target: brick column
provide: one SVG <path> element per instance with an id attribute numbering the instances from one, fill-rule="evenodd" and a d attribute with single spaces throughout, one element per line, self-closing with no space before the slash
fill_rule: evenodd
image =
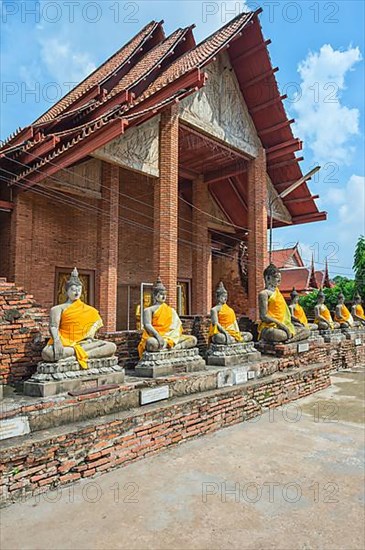
<path id="1" fill-rule="evenodd" d="M 172 105 L 161 114 L 160 127 L 159 160 L 160 175 L 154 186 L 154 235 L 153 242 L 154 252 L 153 261 L 155 278 L 159 275 L 168 292 L 168 303 L 175 308 L 177 304 L 177 276 L 178 248 L 177 244 L 178 234 L 178 117 L 177 105 Z"/>
<path id="2" fill-rule="evenodd" d="M 98 253 L 97 270 L 96 293 L 96 303 L 103 320 L 105 331 L 116 331 L 117 285 L 118 251 L 119 197 L 119 169 L 117 166 L 103 162 L 101 176 L 102 182 L 102 198 L 99 203 L 99 207 L 102 211 L 98 215 Z"/>
<path id="3" fill-rule="evenodd" d="M 202 211 L 206 211 L 209 203 L 209 193 L 207 183 L 204 182 L 203 176 L 202 176 L 193 181 L 192 187 L 193 195 L 193 210 L 192 214 L 193 224 L 193 268 L 192 291 L 192 314 L 206 315 L 210 310 L 212 306 L 212 267 L 211 238 L 208 230 L 207 217 Z"/>
<path id="4" fill-rule="evenodd" d="M 9 281 L 14 282 L 19 285 L 26 287 L 28 291 L 31 291 L 32 258 L 33 204 L 29 193 L 18 193 L 14 201 L 15 206 L 11 214 L 10 233 L 10 240 L 9 277 Z"/>
<path id="5" fill-rule="evenodd" d="M 263 288 L 263 271 L 267 265 L 267 208 L 266 203 L 267 197 L 266 174 L 266 162 L 265 151 L 261 149 L 258 157 L 249 162 L 248 171 L 248 227 L 249 231 L 248 238 L 248 301 L 249 307 L 248 316 L 254 321 L 258 320 L 258 308 L 257 295 Z"/>

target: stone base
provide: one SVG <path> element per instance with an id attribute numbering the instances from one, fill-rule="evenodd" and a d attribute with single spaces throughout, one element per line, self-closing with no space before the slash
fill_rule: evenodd
<path id="1" fill-rule="evenodd" d="M 206 357 L 207 365 L 214 366 L 227 366 L 227 367 L 240 365 L 259 360 L 261 356 L 261 353 L 255 349 L 253 341 L 246 343 L 238 343 L 229 345 L 217 344 L 212 343 L 207 351 Z"/>
<path id="2" fill-rule="evenodd" d="M 324 338 L 318 334 L 313 331 L 313 335 L 311 335 L 308 339 L 295 342 L 281 343 L 274 344 L 266 342 L 263 340 L 261 340 L 255 344 L 256 347 L 261 353 L 278 357 L 285 355 L 295 355 L 307 352 L 324 344 Z"/>
<path id="3" fill-rule="evenodd" d="M 342 341 L 346 339 L 346 338 L 345 334 L 340 330 L 342 329 L 335 329 L 331 330 L 320 330 L 318 331 L 323 338 L 325 343 L 337 343 Z"/>
<path id="4" fill-rule="evenodd" d="M 108 384 L 122 384 L 124 381 L 124 369 L 118 365 L 118 359 L 114 355 L 113 357 L 100 359 L 88 359 L 88 369 L 81 369 L 77 361 L 73 358 L 59 361 L 54 363 L 49 362 L 40 362 L 37 367 L 37 371 L 29 380 L 24 383 L 24 394 L 37 397 L 46 397 L 70 391 L 75 391 L 98 387 Z"/>
<path id="5" fill-rule="evenodd" d="M 350 340 L 353 341 L 359 338 L 363 340 L 364 336 L 364 331 L 361 327 L 359 328 L 355 327 L 357 328 L 345 329 L 341 329 L 342 334 L 345 335 L 346 340 Z"/>
<path id="6" fill-rule="evenodd" d="M 142 358 L 135 367 L 135 374 L 142 377 L 155 378 L 181 372 L 194 372 L 206 370 L 206 365 L 204 360 L 199 354 L 198 348 L 191 348 L 193 349 L 171 350 L 164 350 L 157 352 L 144 352 Z"/>

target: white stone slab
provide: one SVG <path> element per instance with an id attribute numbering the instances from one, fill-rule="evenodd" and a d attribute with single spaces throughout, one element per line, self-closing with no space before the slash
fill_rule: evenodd
<path id="1" fill-rule="evenodd" d="M 362 341 L 361 338 L 356 338 L 355 341 L 355 346 L 357 346 L 361 345 Z"/>
<path id="2" fill-rule="evenodd" d="M 231 369 L 224 369 L 226 370 L 219 371 L 217 374 L 217 387 L 219 388 L 233 386 L 234 384 L 234 377 L 233 373 Z"/>
<path id="3" fill-rule="evenodd" d="M 251 380 L 249 379 L 254 379 L 255 377 L 255 373 L 256 375 L 255 371 L 248 371 L 248 379 Z"/>
<path id="4" fill-rule="evenodd" d="M 237 384 L 241 384 L 247 382 L 248 378 L 248 375 L 247 370 L 236 368 L 237 369 L 233 369 L 234 384 L 237 385 Z"/>
<path id="5" fill-rule="evenodd" d="M 28 418 L 25 416 L 21 416 L 13 418 L 0 421 L 0 440 L 2 440 L 27 434 L 30 433 L 30 430 Z"/>
<path id="6" fill-rule="evenodd" d="M 307 342 L 303 343 L 299 343 L 297 349 L 298 353 L 300 353 L 304 352 L 309 351 L 309 343 Z"/>
<path id="7" fill-rule="evenodd" d="M 169 385 L 159 386 L 159 387 L 142 390 L 140 392 L 140 401 L 141 405 L 159 401 L 165 399 L 169 398 Z"/>

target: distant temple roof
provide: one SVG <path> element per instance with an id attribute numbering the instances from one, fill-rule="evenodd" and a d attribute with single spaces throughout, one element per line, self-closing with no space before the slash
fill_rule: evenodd
<path id="1" fill-rule="evenodd" d="M 285 298 L 289 298 L 291 291 L 295 288 L 299 294 L 307 293 L 313 290 L 324 288 L 329 288 L 334 286 L 329 277 L 327 260 L 323 271 L 314 269 L 314 262 L 312 257 L 311 267 L 305 267 L 299 251 L 297 242 L 296 247 L 273 251 L 272 256 L 273 263 L 280 269 L 281 277 L 280 289 Z"/>
<path id="2" fill-rule="evenodd" d="M 277 68 L 273 68 L 267 47 L 271 40 L 264 40 L 258 16 L 261 10 L 254 12 L 242 13 L 197 45 L 193 33 L 194 26 L 178 29 L 166 38 L 162 22 L 152 21 L 125 45 L 32 124 L 18 131 L 7 139 L 0 148 L 0 168 L 2 179 L 23 189 L 34 185 L 61 169 L 74 165 L 130 128 L 154 116 L 167 106 L 197 91 L 205 85 L 207 76 L 203 69 L 215 60 L 218 54 L 226 50 L 257 133 L 266 151 L 267 170 L 275 190 L 280 193 L 301 177 L 302 173 L 299 162 L 304 159 L 294 156 L 302 147 L 301 141 L 294 137 L 283 104 L 285 97 L 280 95 L 275 75 Z M 293 225 L 326 219 L 326 213 L 319 211 L 305 182 L 282 201 L 290 214 Z"/>
<path id="3" fill-rule="evenodd" d="M 272 263 L 276 265 L 279 268 L 304 267 L 304 264 L 298 249 L 298 242 L 294 247 L 281 249 L 277 249 L 272 251 Z"/>

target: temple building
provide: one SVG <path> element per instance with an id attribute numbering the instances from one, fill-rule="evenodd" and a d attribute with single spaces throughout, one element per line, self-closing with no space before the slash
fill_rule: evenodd
<path id="1" fill-rule="evenodd" d="M 293 247 L 273 250 L 272 255 L 272 262 L 280 269 L 281 277 L 281 282 L 280 289 L 287 301 L 290 301 L 290 295 L 294 287 L 299 294 L 303 295 L 322 288 L 330 288 L 334 286 L 329 277 L 328 263 L 326 258 L 324 270 L 315 270 L 313 255 L 310 267 L 306 267 L 299 251 L 299 242 Z"/>
<path id="2" fill-rule="evenodd" d="M 65 280 L 74 266 L 78 267 L 85 286 L 85 299 L 100 311 L 107 332 L 135 328 L 135 314 L 142 290 L 148 303 L 150 285 L 158 274 L 168 289 L 170 305 L 187 315 L 207 314 L 211 307 L 213 291 L 222 278 L 237 312 L 257 320 L 257 295 L 263 286 L 262 273 L 267 264 L 268 203 L 303 176 L 300 166 L 302 143 L 293 134 L 283 103 L 286 96 L 280 94 L 268 50 L 269 41 L 263 37 L 258 11 L 240 14 L 202 42 L 196 45 L 192 26 L 180 28 L 166 37 L 162 22 L 152 21 L 116 53 L 33 123 L 12 135 L 0 148 L 0 276 L 22 286 L 47 308 L 62 300 L 62 290 Z M 273 215 L 273 228 L 326 220 L 326 212 L 319 212 L 307 184 L 303 184 L 285 198 L 276 200 Z"/>

